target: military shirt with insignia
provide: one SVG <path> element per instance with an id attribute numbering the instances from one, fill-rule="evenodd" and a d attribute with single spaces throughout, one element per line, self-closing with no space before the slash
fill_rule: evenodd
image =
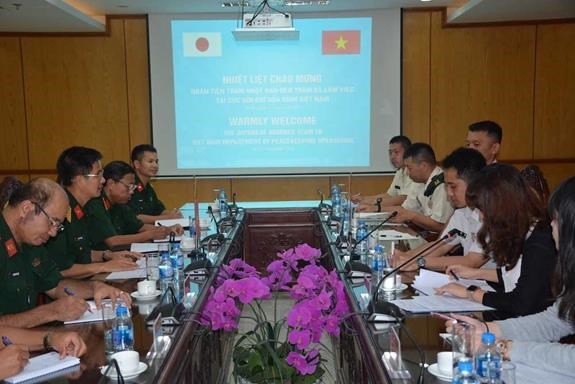
<path id="1" fill-rule="evenodd" d="M 101 198 L 96 198 L 91 200 L 86 204 L 86 208 L 89 234 L 93 249 L 98 250 L 105 250 L 109 248 L 105 242 L 107 238 L 118 235 L 136 234 L 143 225 L 143 222 L 137 218 L 135 212 L 126 204 L 112 204 L 106 195 L 102 194 Z"/>
<path id="2" fill-rule="evenodd" d="M 399 168 L 396 172 L 389 188 L 387 194 L 393 197 L 403 195 L 407 196 L 415 190 L 417 186 L 421 186 L 421 183 L 415 183 L 408 175 L 404 168 Z"/>
<path id="3" fill-rule="evenodd" d="M 128 204 L 136 213 L 137 215 L 141 214 L 157 216 L 161 214 L 165 210 L 165 206 L 158 198 L 155 191 L 149 182 L 144 186 L 140 179 L 136 176 L 135 182 L 136 188 Z"/>
<path id="4" fill-rule="evenodd" d="M 453 212 L 453 208 L 448 199 L 444 184 L 443 176 L 443 172 L 440 167 L 436 167 L 426 182 L 423 188 L 417 188 L 415 193 L 408 195 L 401 207 L 418 213 L 428 217 L 440 223 L 447 223 Z"/>
<path id="5" fill-rule="evenodd" d="M 17 313 L 29 310 L 36 306 L 38 294 L 50 290 L 58 285 L 61 278 L 57 265 L 51 260 L 45 246 L 17 245 L 9 228 L 2 215 L 0 215 L 0 315 Z"/>
<path id="6" fill-rule="evenodd" d="M 61 271 L 68 269 L 74 264 L 88 264 L 92 262 L 91 257 L 91 247 L 90 238 L 88 234 L 88 226 L 84 209 L 70 192 L 66 190 L 69 200 L 70 208 L 65 221 L 63 222 L 64 230 L 55 237 L 50 239 L 46 244 L 46 249 Z"/>

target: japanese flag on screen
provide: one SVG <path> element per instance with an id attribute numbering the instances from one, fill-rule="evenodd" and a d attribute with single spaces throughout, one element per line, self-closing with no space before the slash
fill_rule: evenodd
<path id="1" fill-rule="evenodd" d="M 222 55 L 221 33 L 217 32 L 187 32 L 183 34 L 183 53 L 184 57 L 213 57 Z"/>

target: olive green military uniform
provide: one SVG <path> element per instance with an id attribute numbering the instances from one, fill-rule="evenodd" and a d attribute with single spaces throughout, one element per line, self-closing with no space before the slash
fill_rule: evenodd
<path id="1" fill-rule="evenodd" d="M 454 210 L 448 198 L 444 183 L 444 175 L 441 167 L 436 167 L 424 185 L 418 184 L 408 196 L 402 205 L 403 208 L 419 213 L 432 219 L 440 223 L 446 223 L 452 215 Z"/>
<path id="2" fill-rule="evenodd" d="M 58 266 L 60 271 L 68 269 L 74 264 L 88 264 L 92 262 L 91 257 L 91 247 L 90 238 L 88 234 L 88 225 L 84 209 L 70 192 L 66 190 L 71 208 L 64 223 L 64 230 L 46 243 L 46 248 L 50 256 Z"/>
<path id="3" fill-rule="evenodd" d="M 17 245 L 10 230 L 2 215 L 0 215 L 0 315 L 17 313 L 29 310 L 36 306 L 38 293 L 50 290 L 58 285 L 61 277 L 57 266 L 49 257 L 44 246 Z"/>
<path id="4" fill-rule="evenodd" d="M 141 214 L 157 216 L 158 215 L 165 211 L 165 206 L 158 198 L 155 191 L 149 182 L 144 186 L 140 179 L 136 176 L 135 184 L 136 188 L 128 204 L 138 215 Z"/>
<path id="5" fill-rule="evenodd" d="M 103 192 L 101 197 L 90 200 L 86 205 L 86 209 L 88 226 L 88 231 L 93 249 L 100 250 L 105 250 L 109 248 L 104 241 L 111 236 L 133 234 L 138 233 L 143 224 L 136 216 L 135 212 L 126 204 L 112 204 L 106 195 Z"/>

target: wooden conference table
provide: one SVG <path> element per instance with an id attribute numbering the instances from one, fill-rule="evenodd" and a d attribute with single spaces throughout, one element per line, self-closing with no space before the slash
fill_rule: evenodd
<path id="1" fill-rule="evenodd" d="M 197 315 L 206 303 L 209 287 L 213 284 L 218 266 L 234 258 L 242 258 L 260 270 L 276 258 L 277 252 L 304 242 L 321 249 L 330 256 L 323 259 L 328 269 L 337 269 L 344 278 L 349 301 L 353 312 L 361 312 L 352 281 L 345 278 L 343 252 L 336 247 L 332 231 L 325 219 L 317 209 L 317 202 L 305 201 L 288 202 L 244 203 L 236 216 L 236 222 L 224 232 L 226 239 L 221 247 L 215 251 L 215 267 L 206 279 L 194 282 L 198 295 L 191 311 L 186 312 L 182 324 L 176 327 L 164 327 L 165 333 L 170 333 L 170 343 L 163 355 L 151 359 L 145 358 L 153 342 L 152 330 L 144 323 L 145 317 L 157 302 L 134 302 L 133 311 L 135 348 L 149 367 L 145 372 L 130 381 L 136 383 L 199 383 L 203 384 L 226 383 L 230 366 L 233 334 L 206 332 L 196 321 Z M 336 372 L 331 375 L 339 383 L 407 383 L 416 382 L 419 374 L 423 374 L 426 383 L 434 383 L 438 379 L 418 367 L 424 353 L 426 362 L 435 362 L 435 353 L 446 348 L 438 334 L 443 331 L 444 321 L 426 316 L 409 317 L 402 326 L 396 328 L 400 336 L 405 368 L 411 373 L 411 379 L 391 379 L 381 358 L 382 354 L 389 349 L 389 328 L 380 331 L 365 321 L 366 316 L 359 314 L 349 317 L 347 329 L 338 339 L 333 340 Z M 115 381 L 101 375 L 100 367 L 107 364 L 104 347 L 102 323 L 66 325 L 52 325 L 58 329 L 75 330 L 81 334 L 88 347 L 88 352 L 81 360 L 81 366 L 75 373 L 47 381 L 55 383 L 80 383 L 85 384 Z M 136 280 L 113 282 L 127 292 L 136 291 Z M 182 207 L 184 217 L 193 216 L 193 205 L 187 204 Z M 205 215 L 207 204 L 200 204 L 201 215 Z M 409 289 L 397 295 L 409 297 L 412 293 Z M 408 338 L 404 329 L 409 331 L 417 345 Z M 411 278 L 405 273 L 404 282 Z"/>

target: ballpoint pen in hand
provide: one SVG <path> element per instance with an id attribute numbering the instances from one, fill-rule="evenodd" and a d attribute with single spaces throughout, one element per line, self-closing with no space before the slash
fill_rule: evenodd
<path id="1" fill-rule="evenodd" d="M 75 294 L 72 290 L 67 287 L 64 287 L 64 292 L 69 296 L 75 296 Z M 87 309 L 90 313 L 94 313 L 93 312 L 89 304 L 87 303 L 86 302 L 87 308 Z"/>

